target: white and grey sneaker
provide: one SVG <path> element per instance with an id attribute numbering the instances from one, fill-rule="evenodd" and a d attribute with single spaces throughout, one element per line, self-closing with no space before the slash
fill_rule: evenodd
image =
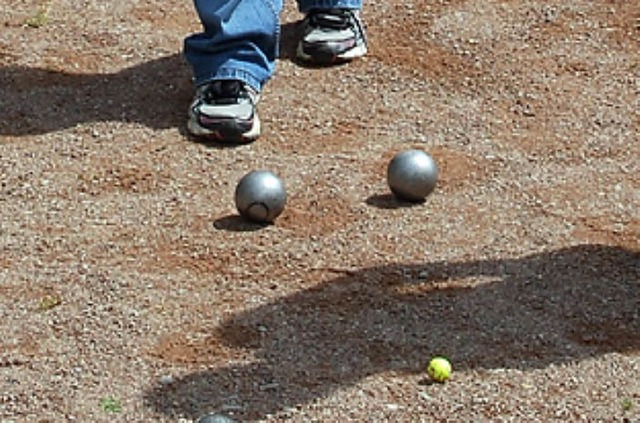
<path id="1" fill-rule="evenodd" d="M 304 61 L 321 64 L 330 64 L 342 61 L 346 61 L 363 56 L 367 53 L 367 44 L 364 26 L 361 19 L 359 10 L 335 8 L 337 9 L 314 9 L 308 12 L 302 23 L 302 36 L 297 48 L 297 57 Z"/>
<path id="2" fill-rule="evenodd" d="M 214 80 L 197 88 L 194 99 L 189 110 L 188 130 L 194 136 L 222 142 L 235 143 L 250 143 L 260 136 L 260 122 L 256 110 L 256 106 L 259 100 L 259 94 L 252 88 L 241 81 L 235 80 Z"/>

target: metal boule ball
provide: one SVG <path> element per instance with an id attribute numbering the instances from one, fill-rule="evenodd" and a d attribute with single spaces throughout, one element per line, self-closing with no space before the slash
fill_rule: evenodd
<path id="1" fill-rule="evenodd" d="M 249 220 L 260 223 L 271 223 L 283 212 L 287 198 L 286 191 L 282 180 L 273 173 L 265 170 L 249 172 L 241 178 L 236 187 L 235 194 L 235 201 L 236 207 L 241 216 Z"/>
<path id="2" fill-rule="evenodd" d="M 423 151 L 415 149 L 411 149 L 396 154 L 388 164 L 387 173 L 387 180 L 389 187 L 394 195 L 401 200 L 413 202 L 418 202 L 422 201 L 434 190 L 438 180 L 439 172 L 438 168 L 434 160 L 430 155 Z"/>

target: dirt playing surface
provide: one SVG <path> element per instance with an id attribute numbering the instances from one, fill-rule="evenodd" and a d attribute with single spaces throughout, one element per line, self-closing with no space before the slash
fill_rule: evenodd
<path id="1" fill-rule="evenodd" d="M 184 422 L 213 411 L 244 421 L 640 421 L 640 5 L 637 1 L 397 0 L 364 3 L 371 53 L 363 60 L 329 69 L 308 68 L 292 60 L 299 16 L 292 1 L 282 15 L 282 57 L 259 106 L 265 134 L 252 146 L 228 147 L 199 143 L 185 135 L 186 110 L 193 95 L 190 70 L 181 56 L 182 38 L 200 28 L 191 2 L 137 1 L 5 0 L 0 7 L 0 330 L 0 422 Z M 290 200 L 274 226 L 244 223 L 233 206 L 233 192 L 239 177 L 253 169 L 271 169 L 285 181 Z M 437 188 L 424 204 L 410 206 L 392 199 L 385 182 L 386 165 L 395 152 L 415 147 L 431 152 L 442 174 Z M 447 355 L 454 365 L 453 379 L 444 384 L 430 384 L 424 369 L 433 355 Z"/>

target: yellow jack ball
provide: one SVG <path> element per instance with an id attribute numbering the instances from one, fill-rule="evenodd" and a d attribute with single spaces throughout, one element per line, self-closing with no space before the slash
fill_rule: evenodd
<path id="1" fill-rule="evenodd" d="M 450 376 L 452 371 L 452 367 L 450 363 L 446 358 L 442 357 L 436 357 L 431 360 L 427 369 L 427 372 L 429 376 L 433 381 L 441 383 L 445 382 Z"/>

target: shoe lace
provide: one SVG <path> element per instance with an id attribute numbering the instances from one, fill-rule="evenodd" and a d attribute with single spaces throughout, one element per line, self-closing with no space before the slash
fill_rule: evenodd
<path id="1" fill-rule="evenodd" d="M 351 27 L 351 12 L 346 9 L 318 9 L 308 12 L 308 21 L 311 26 L 322 29 L 341 30 L 347 29 Z"/>
<path id="2" fill-rule="evenodd" d="M 246 88 L 241 81 L 233 80 L 223 80 L 219 81 L 215 81 L 211 83 L 203 94 L 204 101 L 210 104 L 236 104 L 242 99 L 250 98 Z"/>

